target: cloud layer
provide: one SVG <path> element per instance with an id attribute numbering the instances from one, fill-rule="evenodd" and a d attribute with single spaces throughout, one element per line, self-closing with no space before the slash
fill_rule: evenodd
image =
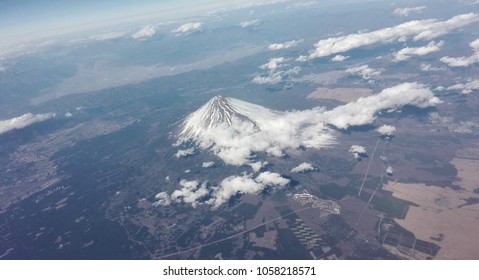
<path id="1" fill-rule="evenodd" d="M 370 32 L 346 35 L 347 36 L 334 37 L 318 41 L 315 45 L 315 49 L 307 56 L 300 57 L 299 60 L 304 60 L 318 58 L 346 52 L 355 49 L 363 47 L 372 46 L 378 44 L 385 44 L 397 42 L 404 42 L 411 38 L 415 41 L 424 40 L 430 40 L 449 33 L 454 30 L 464 27 L 475 22 L 479 21 L 479 14 L 470 13 L 456 16 L 446 21 L 440 21 L 435 19 L 421 20 L 415 20 L 403 23 L 389 28 L 385 28 Z"/>
<path id="2" fill-rule="evenodd" d="M 15 129 L 21 129 L 31 125 L 35 123 L 42 122 L 52 118 L 57 114 L 53 113 L 39 114 L 35 115 L 31 113 L 26 113 L 24 115 L 10 119 L 6 120 L 1 120 L 0 123 L 0 134 L 2 134 Z"/>

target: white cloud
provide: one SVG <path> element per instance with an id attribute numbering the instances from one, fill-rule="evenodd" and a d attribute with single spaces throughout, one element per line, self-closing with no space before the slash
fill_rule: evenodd
<path id="1" fill-rule="evenodd" d="M 171 204 L 171 200 L 169 195 L 165 192 L 159 192 L 155 197 L 156 201 L 151 205 L 156 206 L 167 206 Z"/>
<path id="2" fill-rule="evenodd" d="M 68 118 L 74 117 L 73 116 L 73 114 L 69 112 L 67 112 L 66 114 L 65 112 L 65 117 Z"/>
<path id="3" fill-rule="evenodd" d="M 283 75 L 284 74 L 287 76 L 291 76 L 298 75 L 300 73 L 301 69 L 301 67 L 297 66 L 294 67 L 285 71 L 284 71 Z"/>
<path id="4" fill-rule="evenodd" d="M 215 164 L 215 162 L 214 161 L 210 161 L 208 162 L 203 162 L 202 165 L 203 168 L 209 168 L 214 166 Z"/>
<path id="5" fill-rule="evenodd" d="M 425 6 L 417 6 L 419 7 L 414 7 L 398 8 L 394 10 L 394 14 L 398 16 L 408 16 L 412 13 L 422 13 L 422 11 L 427 7 Z"/>
<path id="6" fill-rule="evenodd" d="M 424 63 L 420 65 L 421 71 L 425 72 L 434 71 L 441 71 L 446 69 L 443 67 L 435 67 L 430 64 L 429 64 Z"/>
<path id="7" fill-rule="evenodd" d="M 155 35 L 156 34 L 156 30 L 154 27 L 150 26 L 145 26 L 132 35 L 132 38 L 135 39 L 144 39 L 149 38 Z"/>
<path id="8" fill-rule="evenodd" d="M 286 186 L 289 182 L 289 179 L 283 178 L 279 173 L 263 172 L 253 179 L 251 174 L 240 176 L 231 176 L 223 180 L 217 188 L 213 191 L 211 199 L 207 203 L 216 208 L 220 206 L 234 196 L 238 194 L 257 194 L 269 186 L 274 188 Z"/>
<path id="9" fill-rule="evenodd" d="M 351 67 L 346 69 L 345 72 L 350 73 L 348 74 L 359 76 L 363 79 L 369 81 L 374 79 L 381 75 L 381 70 L 378 70 L 371 68 L 366 64 L 367 65 L 363 65 Z"/>
<path id="10" fill-rule="evenodd" d="M 373 123 L 376 118 L 377 113 L 387 109 L 391 111 L 406 105 L 412 105 L 420 108 L 424 108 L 437 105 L 441 103 L 440 99 L 435 97 L 431 90 L 421 84 L 415 83 L 404 83 L 399 85 L 385 89 L 378 94 L 358 99 L 357 101 L 346 104 L 325 112 L 322 115 L 326 122 L 340 129 L 346 129 L 352 126 L 359 126 Z"/>
<path id="11" fill-rule="evenodd" d="M 246 28 L 250 27 L 257 26 L 262 23 L 261 22 L 261 21 L 257 19 L 249 21 L 244 21 L 240 23 L 240 25 L 242 28 Z"/>
<path id="12" fill-rule="evenodd" d="M 193 147 L 191 148 L 190 148 L 183 150 L 178 150 L 176 154 L 174 155 L 178 158 L 182 157 L 186 157 L 190 155 L 193 155 L 195 152 L 195 148 Z"/>
<path id="13" fill-rule="evenodd" d="M 264 184 L 257 182 L 249 175 L 245 175 L 241 176 L 232 176 L 228 177 L 223 180 L 218 188 L 213 192 L 212 197 L 207 203 L 211 205 L 215 208 L 219 207 L 226 202 L 232 197 L 238 194 L 256 194 L 262 191 L 266 187 Z"/>
<path id="14" fill-rule="evenodd" d="M 443 86 L 438 86 L 433 90 L 436 91 L 441 92 L 447 89 Z"/>
<path id="15" fill-rule="evenodd" d="M 411 38 L 415 41 L 424 40 L 430 40 L 449 33 L 454 30 L 464 27 L 475 22 L 479 21 L 479 14 L 470 13 L 468 14 L 462 14 L 445 21 L 441 21 L 434 19 L 409 21 L 392 27 L 380 29 L 375 31 L 328 38 L 318 41 L 315 45 L 315 49 L 307 56 L 302 56 L 300 60 L 305 60 L 323 57 L 334 54 L 343 53 L 355 49 L 363 47 L 372 46 L 378 44 L 385 44 L 397 42 L 404 42 Z"/>
<path id="16" fill-rule="evenodd" d="M 310 58 L 308 56 L 302 55 L 298 57 L 295 61 L 300 62 L 305 62 L 309 60 Z"/>
<path id="17" fill-rule="evenodd" d="M 181 180 L 179 184 L 183 187 L 179 190 L 174 191 L 171 195 L 171 200 L 174 201 L 179 202 L 183 201 L 184 202 L 192 205 L 192 207 L 196 208 L 200 200 L 206 196 L 209 195 L 209 191 L 207 187 L 207 182 L 200 185 L 198 181 L 193 181 Z"/>
<path id="18" fill-rule="evenodd" d="M 469 46 L 473 49 L 473 53 L 471 56 L 467 57 L 443 57 L 441 58 L 441 62 L 446 63 L 448 66 L 453 67 L 467 67 L 478 62 L 479 62 L 479 39 L 475 39 L 477 40 L 471 42 Z"/>
<path id="19" fill-rule="evenodd" d="M 274 51 L 279 50 L 292 48 L 297 46 L 303 42 L 304 40 L 302 39 L 300 40 L 293 40 L 282 43 L 270 44 L 268 47 L 268 49 Z"/>
<path id="20" fill-rule="evenodd" d="M 253 78 L 252 82 L 256 84 L 263 85 L 273 85 L 277 84 L 281 82 L 286 78 L 298 75 L 301 70 L 301 67 L 297 66 L 287 70 L 279 70 L 277 69 L 282 68 L 289 65 L 283 64 L 290 59 L 282 57 L 273 57 L 268 62 L 258 67 L 265 70 L 269 70 L 267 75 L 260 75 Z"/>
<path id="21" fill-rule="evenodd" d="M 349 56 L 337 55 L 335 56 L 330 60 L 333 62 L 340 62 L 344 61 L 349 58 Z"/>
<path id="22" fill-rule="evenodd" d="M 405 83 L 384 90 L 378 94 L 365 97 L 327 111 L 321 107 L 317 107 L 307 110 L 301 111 L 281 112 L 270 110 L 261 106 L 230 98 L 222 101 L 229 102 L 223 106 L 235 111 L 228 118 L 220 114 L 214 124 L 205 121 L 205 116 L 210 115 L 212 110 L 219 112 L 219 105 L 212 100 L 186 118 L 181 127 L 178 137 L 178 144 L 194 142 L 199 148 L 210 150 L 226 164 L 239 166 L 253 163 L 255 153 L 264 153 L 280 158 L 286 150 L 295 150 L 301 147 L 317 148 L 317 149 L 329 147 L 336 143 L 336 136 L 331 126 L 341 129 L 346 129 L 352 126 L 360 126 L 370 124 L 375 121 L 377 114 L 385 110 L 393 111 L 403 106 L 408 105 L 424 108 L 437 105 L 441 102 L 431 91 L 423 85 L 415 83 Z"/>
<path id="23" fill-rule="evenodd" d="M 175 33 L 178 35 L 183 34 L 185 35 L 193 33 L 201 30 L 203 26 L 204 25 L 200 22 L 193 22 L 191 23 L 187 23 L 182 25 L 175 29 L 171 31 L 171 33 Z"/>
<path id="24" fill-rule="evenodd" d="M 31 113 L 26 113 L 24 115 L 10 119 L 4 120 L 0 120 L 0 134 L 6 133 L 6 132 L 17 129 L 21 129 L 31 125 L 35 123 L 42 122 L 52 118 L 56 116 L 56 114 L 54 113 L 39 114 L 35 115 Z"/>
<path id="25" fill-rule="evenodd" d="M 462 83 L 461 83 L 448 87 L 447 90 L 460 90 L 462 94 L 469 94 L 473 92 L 475 90 L 479 90 L 479 78 L 478 80 L 474 80 L 464 84 Z"/>
<path id="26" fill-rule="evenodd" d="M 420 47 L 413 48 L 407 47 L 402 49 L 395 54 L 395 61 L 402 61 L 407 60 L 413 56 L 422 56 L 435 52 L 440 51 L 440 49 L 444 44 L 443 40 L 437 43 L 433 41 L 431 41 L 428 45 Z"/>
<path id="27" fill-rule="evenodd" d="M 252 80 L 253 83 L 262 85 L 263 84 L 273 85 L 282 82 L 284 78 L 288 78 L 292 76 L 298 75 L 301 69 L 298 65 L 290 69 L 286 70 L 277 70 L 288 65 L 282 63 L 289 60 L 283 57 L 278 57 L 276 58 L 271 58 L 268 63 L 266 63 L 260 66 L 261 69 L 268 70 L 268 74 L 263 76 L 259 75 L 254 77 Z"/>
<path id="28" fill-rule="evenodd" d="M 91 36 L 90 39 L 96 40 L 99 41 L 105 41 L 109 40 L 118 39 L 123 37 L 127 34 L 124 32 L 108 32 L 110 33 L 105 33 Z"/>
<path id="29" fill-rule="evenodd" d="M 384 125 L 380 127 L 375 130 L 382 136 L 393 136 L 396 131 L 396 128 L 393 126 L 388 125 Z"/>
<path id="30" fill-rule="evenodd" d="M 251 163 L 248 165 L 250 165 L 252 169 L 255 173 L 260 171 L 261 169 L 262 168 L 268 165 L 269 163 L 266 161 L 262 162 L 260 161 L 258 162 Z"/>
<path id="31" fill-rule="evenodd" d="M 181 188 L 174 191 L 170 196 L 165 192 L 158 193 L 155 198 L 154 206 L 165 206 L 169 205 L 173 202 L 179 203 L 183 202 L 189 204 L 195 208 L 199 205 L 206 204 L 210 205 L 215 209 L 229 200 L 234 196 L 240 194 L 256 194 L 268 187 L 275 189 L 284 187 L 290 183 L 290 180 L 283 177 L 277 173 L 267 171 L 260 173 L 255 179 L 252 174 L 244 174 L 241 176 L 231 176 L 226 178 L 217 186 L 209 186 L 207 182 L 201 183 L 196 180 L 191 181 L 183 180 L 180 181 Z"/>
<path id="32" fill-rule="evenodd" d="M 303 173 L 309 171 L 313 171 L 317 169 L 313 166 L 313 165 L 309 163 L 304 162 L 299 165 L 293 168 L 290 172 L 295 173 Z"/>
<path id="33" fill-rule="evenodd" d="M 299 2 L 291 4 L 288 8 L 300 8 L 313 6 L 319 3 L 316 1 L 307 1 L 305 2 Z"/>
<path id="34" fill-rule="evenodd" d="M 261 1 L 252 1 L 244 3 L 239 4 L 237 7 L 239 9 L 251 8 L 256 7 L 268 5 L 278 4 L 279 3 L 289 2 L 292 0 L 263 0 Z"/>
<path id="35" fill-rule="evenodd" d="M 365 157 L 367 154 L 366 148 L 362 146 L 358 145 L 352 145 L 350 149 L 349 150 L 353 155 L 356 159 L 360 159 L 361 157 Z"/>
<path id="36" fill-rule="evenodd" d="M 285 58 L 283 57 L 279 57 L 277 58 L 271 58 L 268 63 L 264 64 L 259 67 L 262 69 L 266 69 L 271 71 L 275 71 L 278 67 L 282 66 L 282 64 L 285 60 Z"/>
<path id="37" fill-rule="evenodd" d="M 387 175 L 391 176 L 392 174 L 393 176 L 394 169 L 390 166 L 388 167 L 387 167 L 386 171 Z"/>
<path id="38" fill-rule="evenodd" d="M 267 171 L 260 173 L 255 179 L 256 182 L 261 183 L 266 186 L 270 186 L 285 187 L 288 183 L 289 185 L 290 180 L 283 177 L 280 174 Z"/>
<path id="39" fill-rule="evenodd" d="M 261 85 L 265 84 L 272 85 L 280 83 L 283 79 L 282 73 L 280 72 L 275 72 L 277 73 L 273 73 L 267 76 L 255 76 L 252 80 L 253 83 Z"/>

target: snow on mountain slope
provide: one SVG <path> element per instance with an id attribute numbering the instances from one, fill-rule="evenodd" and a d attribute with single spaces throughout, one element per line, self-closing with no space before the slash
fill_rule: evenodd
<path id="1" fill-rule="evenodd" d="M 267 120 L 275 119 L 283 114 L 280 112 L 271 110 L 261 106 L 232 98 L 228 98 L 220 96 L 216 96 L 208 101 L 208 102 L 196 111 L 188 116 L 182 125 L 182 129 L 180 133 L 180 137 L 187 138 L 194 138 L 202 135 L 209 130 L 225 124 L 229 126 L 233 126 L 235 122 L 241 122 L 245 124 L 251 125 L 256 129 L 260 129 L 259 124 Z"/>

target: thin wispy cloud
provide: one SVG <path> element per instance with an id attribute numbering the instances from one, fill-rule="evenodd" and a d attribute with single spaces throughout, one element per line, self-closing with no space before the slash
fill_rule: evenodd
<path id="1" fill-rule="evenodd" d="M 203 168 L 209 168 L 214 166 L 215 164 L 215 162 L 214 161 L 210 161 L 208 162 L 203 162 L 202 165 Z"/>
<path id="2" fill-rule="evenodd" d="M 294 76 L 297 76 L 301 70 L 300 66 L 291 67 L 293 68 L 282 70 L 278 70 L 290 66 L 284 63 L 290 59 L 282 57 L 275 57 L 277 58 L 272 58 L 266 63 L 260 66 L 259 68 L 264 70 L 268 70 L 267 75 L 260 75 L 256 76 L 252 79 L 252 83 L 263 85 L 274 85 L 279 83 Z"/>
<path id="3" fill-rule="evenodd" d="M 178 150 L 176 154 L 175 155 L 177 158 L 186 157 L 190 155 L 196 154 L 195 153 L 195 148 L 190 148 L 188 149 L 182 150 Z"/>
<path id="4" fill-rule="evenodd" d="M 122 32 L 116 31 L 118 32 L 111 32 L 94 35 L 93 35 L 89 38 L 98 41 L 106 41 L 111 40 L 118 39 L 122 38 L 126 36 L 126 32 Z"/>
<path id="5" fill-rule="evenodd" d="M 315 5 L 319 3 L 316 1 L 307 1 L 303 2 L 304 1 L 300 2 L 294 3 L 287 7 L 290 9 L 291 8 L 301 8 L 310 7 Z"/>
<path id="6" fill-rule="evenodd" d="M 0 134 L 1 134 L 17 129 L 21 129 L 29 126 L 33 124 L 45 121 L 50 119 L 56 116 L 56 114 L 54 113 L 38 114 L 35 115 L 31 113 L 26 113 L 24 115 L 5 120 L 0 120 Z"/>
<path id="7" fill-rule="evenodd" d="M 145 39 L 153 37 L 156 33 L 156 29 L 154 27 L 150 26 L 146 26 L 135 32 L 131 37 L 134 39 Z"/>
<path id="8" fill-rule="evenodd" d="M 456 84 L 447 88 L 447 90 L 455 90 L 459 91 L 463 94 L 469 94 L 475 91 L 479 90 L 479 79 L 475 79 L 477 80 L 473 80 L 466 83 L 462 83 Z"/>
<path id="9" fill-rule="evenodd" d="M 393 13 L 398 16 L 404 16 L 406 17 L 413 13 L 422 13 L 426 8 L 426 6 L 419 6 L 415 7 L 410 7 L 400 8 L 396 8 Z"/>
<path id="10" fill-rule="evenodd" d="M 261 24 L 261 21 L 258 19 L 254 19 L 256 20 L 245 21 L 241 22 L 240 25 L 243 28 L 247 28 L 257 26 Z"/>
<path id="11" fill-rule="evenodd" d="M 420 66 L 421 71 L 426 72 L 435 71 L 439 71 L 446 70 L 446 68 L 444 67 L 436 67 L 430 64 L 424 63 L 423 62 Z"/>
<path id="12" fill-rule="evenodd" d="M 349 56 L 337 55 L 335 56 L 330 60 L 333 62 L 340 62 L 344 61 L 349 58 Z"/>
<path id="13" fill-rule="evenodd" d="M 444 41 L 441 41 L 437 42 L 431 41 L 428 45 L 420 47 L 410 47 L 404 48 L 397 52 L 394 56 L 394 61 L 404 61 L 409 59 L 414 56 L 424 56 L 429 54 L 432 53 L 440 51 L 442 46 L 444 45 Z"/>
<path id="14" fill-rule="evenodd" d="M 350 67 L 345 70 L 345 72 L 355 76 L 358 76 L 367 81 L 371 81 L 375 79 L 381 75 L 382 71 L 380 70 L 375 69 L 371 68 L 366 64 L 367 65 L 362 65 Z"/>
<path id="15" fill-rule="evenodd" d="M 297 46 L 303 42 L 304 40 L 303 39 L 299 40 L 293 40 L 282 43 L 269 44 L 268 49 L 274 51 L 286 49 L 292 48 Z"/>
<path id="16" fill-rule="evenodd" d="M 448 66 L 453 67 L 467 67 L 478 62 L 479 62 L 479 39 L 476 39 L 469 44 L 473 51 L 472 55 L 468 57 L 462 56 L 464 57 L 450 57 L 446 56 L 441 58 L 441 62 L 446 63 Z"/>

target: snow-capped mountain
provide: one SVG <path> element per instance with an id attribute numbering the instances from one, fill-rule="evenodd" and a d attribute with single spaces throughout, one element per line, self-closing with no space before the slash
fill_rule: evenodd
<path id="1" fill-rule="evenodd" d="M 267 120 L 268 121 L 275 119 L 282 115 L 282 112 L 276 111 L 251 103 L 232 98 L 219 96 L 215 96 L 196 111 L 190 114 L 181 124 L 181 130 L 179 134 L 179 139 L 190 139 L 194 140 L 215 128 L 222 126 L 236 128 L 247 126 L 251 126 L 256 130 L 260 130 Z"/>
<path id="2" fill-rule="evenodd" d="M 322 109 L 300 112 L 281 112 L 258 105 L 232 98 L 217 96 L 210 100 L 196 111 L 187 116 L 180 126 L 177 134 L 178 138 L 177 145 L 192 143 L 202 149 L 209 149 L 227 164 L 236 165 L 252 164 L 256 153 L 261 152 L 276 156 L 282 156 L 284 150 L 297 148 L 303 146 L 320 148 L 334 143 L 334 138 L 331 134 L 331 130 L 321 122 L 317 122 L 315 118 Z"/>
<path id="3" fill-rule="evenodd" d="M 392 112 L 403 106 L 408 105 L 424 108 L 442 103 L 432 92 L 422 84 L 412 83 L 404 83 L 393 87 L 385 89 L 377 94 L 362 98 L 327 111 L 324 107 L 316 107 L 308 110 L 281 112 L 273 110 L 254 104 L 231 98 L 216 96 L 186 118 L 181 124 L 177 134 L 178 140 L 177 145 L 189 145 L 193 144 L 201 149 L 209 149 L 227 164 L 234 165 L 257 164 L 261 159 L 257 158 L 258 153 L 265 153 L 272 156 L 281 157 L 286 151 L 305 147 L 318 149 L 331 146 L 336 143 L 337 132 L 353 126 L 360 126 L 374 123 L 379 113 L 383 111 Z M 184 155 L 189 149 L 178 151 Z"/>

